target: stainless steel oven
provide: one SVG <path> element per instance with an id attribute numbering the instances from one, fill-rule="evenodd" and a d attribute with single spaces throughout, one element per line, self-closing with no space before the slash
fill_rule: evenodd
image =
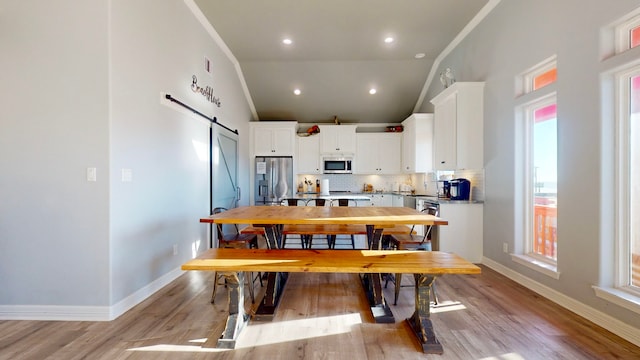
<path id="1" fill-rule="evenodd" d="M 416 200 L 416 210 L 421 211 L 427 208 L 432 207 L 437 209 L 438 217 L 440 213 L 439 203 L 437 197 L 417 197 Z M 439 232 L 438 226 L 434 226 L 431 230 L 430 236 L 432 247 L 434 251 L 439 249 Z M 421 226 L 416 226 L 415 230 L 418 235 L 424 235 L 424 229 L 426 225 Z"/>

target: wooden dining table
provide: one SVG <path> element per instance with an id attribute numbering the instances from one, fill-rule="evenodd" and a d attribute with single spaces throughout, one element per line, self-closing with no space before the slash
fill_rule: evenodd
<path id="1" fill-rule="evenodd" d="M 283 225 L 294 224 L 365 225 L 367 230 L 367 251 L 381 251 L 381 242 L 383 229 L 401 225 L 447 225 L 447 220 L 406 207 L 346 207 L 250 206 L 237 208 L 199 219 L 203 223 L 236 224 L 249 224 L 255 227 L 263 227 L 268 249 L 279 250 L 282 244 L 281 231 Z M 443 262 L 437 274 L 429 267 L 399 270 L 403 272 L 416 274 L 416 313 L 419 320 L 414 330 L 418 332 L 417 336 L 427 339 L 432 331 L 429 315 L 429 296 L 435 276 L 447 273 L 480 273 L 480 268 L 456 256 L 454 264 Z M 367 294 L 373 317 L 377 323 L 395 323 L 393 315 L 383 296 L 381 282 L 381 273 L 372 268 L 372 272 L 368 272 L 366 265 L 358 272 L 363 274 L 360 278 Z M 268 272 L 267 283 L 264 297 L 255 311 L 254 317 L 260 320 L 273 318 L 287 279 L 288 272 Z M 224 259 L 213 260 L 205 255 L 200 260 L 211 260 L 210 265 L 207 269 L 196 259 L 184 265 L 183 270 L 223 269 Z M 344 268 L 334 264 L 334 271 L 351 272 L 352 269 Z M 311 250 L 316 253 L 325 252 L 342 252 L 350 250 Z M 216 252 L 207 256 L 218 256 Z M 423 340 L 423 347 L 432 345 L 426 345 Z M 436 348 L 441 349 L 438 343 Z"/>
<path id="2" fill-rule="evenodd" d="M 448 225 L 447 220 L 406 207 L 324 207 L 306 206 L 302 207 L 294 206 L 250 206 L 234 208 L 199 220 L 203 223 L 238 224 L 250 224 L 256 227 L 263 227 L 268 249 L 280 249 L 282 245 L 282 227 L 287 224 L 360 225 L 365 225 L 367 230 L 367 249 L 372 250 L 380 250 L 382 246 L 382 233 L 385 228 L 391 228 L 397 225 Z M 363 283 L 369 299 L 373 316 L 377 323 L 393 323 L 395 319 L 382 294 L 381 277 L 380 273 L 372 273 L 363 277 Z M 269 273 L 265 295 L 257 309 L 255 316 L 259 319 L 267 319 L 272 318 L 277 308 L 281 293 L 287 278 L 287 273 Z"/>

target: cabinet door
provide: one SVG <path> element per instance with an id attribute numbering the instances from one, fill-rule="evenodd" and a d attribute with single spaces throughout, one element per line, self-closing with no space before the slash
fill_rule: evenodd
<path id="1" fill-rule="evenodd" d="M 434 158 L 435 162 L 434 167 L 440 170 L 452 170 L 456 169 L 456 128 L 457 106 L 457 94 L 453 93 L 440 103 L 436 104 L 434 114 L 435 118 L 434 133 Z"/>
<path id="2" fill-rule="evenodd" d="M 321 174 L 322 170 L 320 164 L 320 135 L 313 135 L 311 136 L 297 138 L 298 144 L 298 154 L 297 158 L 298 164 L 298 174 Z"/>
<path id="3" fill-rule="evenodd" d="M 289 128 L 276 128 L 271 130 L 272 146 L 274 155 L 293 155 L 294 149 L 295 133 L 293 129 Z"/>
<path id="4" fill-rule="evenodd" d="M 320 125 L 321 147 L 321 153 L 326 154 L 354 154 L 356 151 L 356 125 Z"/>
<path id="5" fill-rule="evenodd" d="M 375 174 L 379 173 L 377 143 L 375 134 L 357 134 L 357 141 L 354 173 L 359 174 Z"/>
<path id="6" fill-rule="evenodd" d="M 374 147 L 377 151 L 378 165 L 378 173 L 383 174 L 398 174 L 402 172 L 401 165 L 401 134 L 397 133 L 391 133 L 389 134 L 381 134 L 378 145 Z"/>
<path id="7" fill-rule="evenodd" d="M 286 124 L 286 126 L 273 124 L 265 125 L 255 125 L 252 127 L 253 137 L 253 143 L 254 155 L 259 156 L 293 156 L 295 149 L 295 125 Z"/>
<path id="8" fill-rule="evenodd" d="M 440 203 L 440 217 L 448 220 L 448 225 L 438 226 L 438 241 L 439 251 L 452 252 L 473 263 L 481 263 L 483 255 L 483 204 L 452 204 Z"/>
<path id="9" fill-rule="evenodd" d="M 416 121 L 413 117 L 408 119 L 403 122 L 402 145 L 402 171 L 408 173 L 412 173 L 416 171 L 415 167 L 416 161 Z"/>
<path id="10" fill-rule="evenodd" d="M 397 133 L 362 133 L 357 135 L 356 160 L 356 165 L 355 172 L 359 174 L 397 174 L 401 173 L 401 134 Z"/>
<path id="11" fill-rule="evenodd" d="M 404 196 L 402 195 L 391 195 L 392 199 L 392 206 L 395 207 L 403 207 L 404 205 Z"/>

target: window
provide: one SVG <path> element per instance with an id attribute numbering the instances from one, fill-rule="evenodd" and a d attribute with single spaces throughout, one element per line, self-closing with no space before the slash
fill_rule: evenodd
<path id="1" fill-rule="evenodd" d="M 557 103 L 555 91 L 548 86 L 557 81 L 556 57 L 553 56 L 521 74 L 516 82 L 529 101 L 516 109 L 517 132 L 518 138 L 516 176 L 519 180 L 517 199 L 520 239 L 516 246 L 517 252 L 511 257 L 516 261 L 558 279 L 557 264 L 557 208 L 558 204 L 557 173 L 557 150 L 558 146 L 557 125 Z"/>
<path id="2" fill-rule="evenodd" d="M 609 210 L 603 213 L 611 215 L 603 219 L 604 227 L 610 219 L 613 225 L 615 262 L 604 270 L 600 285 L 593 285 L 596 296 L 640 314 L 640 61 L 633 53 L 637 54 L 640 43 L 640 9 L 639 7 L 611 25 L 604 28 L 601 48 L 605 49 L 615 47 L 615 52 L 612 56 L 622 60 L 609 61 L 605 56 L 605 64 L 611 64 L 603 74 L 602 79 L 604 118 L 604 130 L 612 133 L 610 145 L 604 149 L 615 159 L 610 169 L 615 173 L 610 183 L 605 182 L 604 186 L 613 187 L 614 201 Z M 610 238 L 606 237 L 602 240 L 607 247 L 610 243 Z M 608 257 L 606 253 L 602 259 L 603 264 L 608 264 Z M 615 37 L 611 39 L 608 35 L 614 33 Z"/>
<path id="3" fill-rule="evenodd" d="M 532 258 L 532 260 L 540 261 L 554 265 L 557 260 L 557 110 L 555 93 L 535 100 L 521 108 L 524 133 L 524 137 L 522 143 L 525 148 L 522 152 L 524 159 L 522 159 L 524 176 L 523 206 L 525 207 L 523 213 L 525 217 L 523 254 Z"/>
<path id="4" fill-rule="evenodd" d="M 516 95 L 521 95 L 531 93 L 543 88 L 555 82 L 557 78 L 557 71 L 556 56 L 554 55 L 529 69 L 516 78 Z"/>
<path id="5" fill-rule="evenodd" d="M 640 65 L 635 65 L 626 70 L 621 72 L 616 76 L 619 104 L 619 113 L 617 117 L 617 167 L 616 172 L 619 176 L 617 195 L 618 246 L 620 249 L 618 262 L 620 266 L 618 286 L 640 295 Z"/>
<path id="6" fill-rule="evenodd" d="M 639 45 L 640 45 L 640 14 L 636 11 L 628 14 L 629 18 L 621 19 L 615 26 L 615 37 L 616 55 Z"/>

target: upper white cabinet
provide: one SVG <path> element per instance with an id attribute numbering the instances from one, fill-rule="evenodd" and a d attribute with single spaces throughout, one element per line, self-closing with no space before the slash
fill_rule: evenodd
<path id="1" fill-rule="evenodd" d="M 433 170 L 433 142 L 434 114 L 414 113 L 402 122 L 403 127 L 402 138 L 402 172 L 407 173 L 425 173 Z"/>
<path id="2" fill-rule="evenodd" d="M 357 142 L 355 163 L 354 168 L 354 173 L 361 174 L 398 174 L 402 172 L 401 167 L 401 141 L 402 133 L 357 133 L 356 138 Z"/>
<path id="3" fill-rule="evenodd" d="M 252 134 L 253 156 L 293 156 L 295 150 L 296 122 L 251 122 L 250 125 Z"/>
<path id="4" fill-rule="evenodd" d="M 483 94 L 484 82 L 456 82 L 430 101 L 434 104 L 434 168 L 440 170 L 471 169 L 480 169 L 484 167 L 483 158 Z"/>
<path id="5" fill-rule="evenodd" d="M 319 125 L 320 131 L 320 148 L 321 154 L 334 154 L 338 155 L 343 154 L 349 154 L 353 155 L 356 151 L 356 125 Z"/>
<path id="6" fill-rule="evenodd" d="M 297 136 L 297 174 L 322 174 L 322 170 L 320 154 L 320 135 L 305 136 Z"/>

